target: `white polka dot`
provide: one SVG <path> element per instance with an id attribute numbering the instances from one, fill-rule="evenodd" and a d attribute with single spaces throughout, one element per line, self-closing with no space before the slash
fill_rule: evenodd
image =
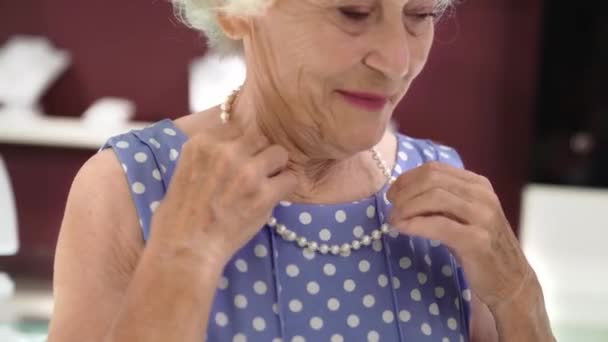
<path id="1" fill-rule="evenodd" d="M 378 285 L 381 287 L 386 287 L 388 284 L 388 279 L 386 275 L 382 274 L 378 276 Z"/>
<path id="2" fill-rule="evenodd" d="M 443 337 L 441 341 L 444 342 L 450 342 L 450 339 L 447 337 Z"/>
<path id="3" fill-rule="evenodd" d="M 407 161 L 408 159 L 408 155 L 404 151 L 400 151 L 398 154 L 399 158 L 404 161 Z"/>
<path id="4" fill-rule="evenodd" d="M 291 311 L 295 313 L 299 312 L 301 311 L 303 306 L 301 301 L 296 299 L 292 300 L 291 300 L 288 305 L 290 310 Z"/>
<path id="5" fill-rule="evenodd" d="M 160 166 L 161 168 L 162 173 L 166 173 L 167 171 L 167 170 L 166 166 L 165 166 L 161 164 Z"/>
<path id="6" fill-rule="evenodd" d="M 468 302 L 470 302 L 472 298 L 471 297 L 471 293 L 470 289 L 466 289 L 462 291 L 462 293 L 463 299 L 467 301 Z"/>
<path id="7" fill-rule="evenodd" d="M 372 242 L 372 249 L 377 252 L 381 252 L 383 248 L 381 240 L 376 240 Z"/>
<path id="8" fill-rule="evenodd" d="M 326 263 L 328 264 L 325 264 L 323 269 L 324 273 L 328 276 L 332 276 L 336 273 L 336 269 L 334 265 L 330 263 Z"/>
<path id="9" fill-rule="evenodd" d="M 301 336 L 297 335 L 292 338 L 291 342 L 306 342 L 305 338 Z"/>
<path id="10" fill-rule="evenodd" d="M 232 342 L 246 342 L 247 340 L 246 336 L 245 335 L 241 333 L 238 333 L 233 337 Z"/>
<path id="11" fill-rule="evenodd" d="M 369 332 L 368 331 L 367 338 L 368 342 L 376 342 L 380 341 L 380 336 L 378 332 L 373 330 Z"/>
<path id="12" fill-rule="evenodd" d="M 427 282 L 428 278 L 426 274 L 422 273 L 418 273 L 417 278 L 420 285 L 424 285 Z"/>
<path id="13" fill-rule="evenodd" d="M 355 226 L 353 230 L 353 234 L 356 238 L 360 238 L 364 235 L 364 231 L 362 227 L 363 226 Z"/>
<path id="14" fill-rule="evenodd" d="M 459 336 L 459 340 L 460 342 L 464 342 L 464 337 L 461 333 Z"/>
<path id="15" fill-rule="evenodd" d="M 363 260 L 359 262 L 359 270 L 364 273 L 369 271 L 370 267 L 370 263 L 366 260 Z"/>
<path id="16" fill-rule="evenodd" d="M 312 221 L 312 217 L 310 213 L 306 212 L 302 212 L 299 216 L 299 221 L 304 225 L 309 225 Z"/>
<path id="17" fill-rule="evenodd" d="M 399 237 L 400 234 L 398 230 L 392 227 L 391 226 L 391 230 L 390 228 L 388 235 L 392 238 L 396 238 Z"/>
<path id="18" fill-rule="evenodd" d="M 428 336 L 431 335 L 432 331 L 432 330 L 431 326 L 427 323 L 423 323 L 421 326 L 421 330 L 423 334 Z"/>
<path id="19" fill-rule="evenodd" d="M 126 141 L 120 141 L 116 143 L 116 145 L 118 148 L 125 149 L 129 147 L 131 145 Z"/>
<path id="20" fill-rule="evenodd" d="M 396 164 L 395 167 L 395 172 L 399 174 L 401 174 L 403 172 L 402 167 L 398 164 Z"/>
<path id="21" fill-rule="evenodd" d="M 308 260 L 311 260 L 315 258 L 315 255 L 316 253 L 306 248 L 307 249 L 303 249 L 302 253 L 304 257 Z"/>
<path id="22" fill-rule="evenodd" d="M 445 159 L 451 159 L 451 156 L 449 154 L 444 152 L 441 152 L 439 153 L 442 158 Z"/>
<path id="23" fill-rule="evenodd" d="M 284 207 L 288 207 L 292 205 L 292 203 L 288 201 L 280 201 L 279 204 Z"/>
<path id="24" fill-rule="evenodd" d="M 176 135 L 176 131 L 170 128 L 166 128 L 162 131 L 166 134 L 170 136 L 174 136 Z"/>
<path id="25" fill-rule="evenodd" d="M 399 264 L 400 268 L 405 269 L 409 269 L 407 268 L 411 267 L 412 263 L 411 259 L 407 257 L 403 257 L 399 260 Z"/>
<path id="26" fill-rule="evenodd" d="M 370 308 L 374 306 L 375 304 L 375 298 L 373 295 L 369 294 L 363 297 L 363 304 L 366 308 Z"/>
<path id="27" fill-rule="evenodd" d="M 345 279 L 343 286 L 345 291 L 350 292 L 354 291 L 356 287 L 356 283 L 351 279 L 347 279 L 346 281 Z"/>
<path id="28" fill-rule="evenodd" d="M 272 305 L 272 309 L 273 313 L 278 314 L 278 307 L 277 303 L 273 303 Z"/>
<path id="29" fill-rule="evenodd" d="M 411 313 L 407 310 L 401 310 L 399 313 L 399 319 L 403 322 L 407 322 L 411 320 Z"/>
<path id="30" fill-rule="evenodd" d="M 267 249 L 264 245 L 258 244 L 257 244 L 254 249 L 254 253 L 256 257 L 263 258 L 267 256 Z"/>
<path id="31" fill-rule="evenodd" d="M 155 138 L 151 138 L 148 140 L 151 145 L 158 149 L 162 146 L 160 144 Z"/>
<path id="32" fill-rule="evenodd" d="M 286 274 L 291 277 L 295 277 L 299 275 L 300 270 L 299 269 L 296 265 L 292 264 L 291 264 L 286 267 Z"/>
<path id="33" fill-rule="evenodd" d="M 393 277 L 392 280 L 392 284 L 394 289 L 399 289 L 400 287 L 400 282 L 399 278 L 395 277 Z"/>
<path id="34" fill-rule="evenodd" d="M 413 145 L 411 143 L 407 142 L 403 142 L 402 145 L 406 148 L 412 150 L 414 149 Z"/>
<path id="35" fill-rule="evenodd" d="M 331 338 L 330 342 L 344 342 L 344 339 L 342 335 L 338 334 L 335 334 L 331 336 Z"/>
<path id="36" fill-rule="evenodd" d="M 387 323 L 392 323 L 394 319 L 394 314 L 392 311 L 388 310 L 387 310 L 383 312 L 382 317 L 384 322 Z"/>
<path id="37" fill-rule="evenodd" d="M 410 294 L 412 300 L 416 301 L 420 301 L 421 299 L 421 293 L 419 289 L 413 289 Z"/>
<path id="38" fill-rule="evenodd" d="M 155 201 L 151 203 L 150 204 L 150 208 L 151 212 L 155 212 L 155 211 L 158 207 L 160 204 L 160 202 L 159 201 Z"/>
<path id="39" fill-rule="evenodd" d="M 124 172 L 127 172 L 128 170 L 128 169 L 127 165 L 123 163 L 122 166 Z"/>
<path id="40" fill-rule="evenodd" d="M 391 204 L 391 203 L 388 198 L 387 195 L 388 192 L 385 192 L 383 196 L 383 199 L 386 205 L 387 203 L 387 205 Z"/>
<path id="41" fill-rule="evenodd" d="M 266 324 L 265 320 L 261 317 L 255 317 L 252 322 L 252 324 L 253 328 L 257 331 L 261 331 L 265 330 L 266 326 Z"/>
<path id="42" fill-rule="evenodd" d="M 426 264 L 430 267 L 432 264 L 431 258 L 430 258 L 429 254 L 425 254 L 424 259 Z"/>
<path id="43" fill-rule="evenodd" d="M 228 323 L 228 318 L 226 314 L 222 312 L 218 312 L 215 316 L 215 320 L 216 324 L 222 327 L 225 327 Z"/>
<path id="44" fill-rule="evenodd" d="M 161 174 L 159 170 L 158 169 L 154 169 L 152 172 L 152 175 L 155 180 L 160 181 L 162 180 Z"/>
<path id="45" fill-rule="evenodd" d="M 248 268 L 248 265 L 246 261 L 242 259 L 239 259 L 235 261 L 235 265 L 238 271 L 241 272 L 247 272 Z"/>
<path id="46" fill-rule="evenodd" d="M 448 328 L 452 330 L 456 330 L 458 325 L 457 321 L 453 318 L 449 318 L 447 321 Z"/>
<path id="47" fill-rule="evenodd" d="M 441 244 L 442 243 L 438 240 L 430 240 L 430 245 L 433 247 L 439 247 Z"/>
<path id="48" fill-rule="evenodd" d="M 346 221 L 346 212 L 342 210 L 337 210 L 335 214 L 335 218 L 337 222 L 342 223 Z"/>
<path id="49" fill-rule="evenodd" d="M 132 191 L 136 194 L 141 194 L 145 193 L 146 188 L 145 185 L 140 182 L 136 182 L 132 184 Z"/>
<path id="50" fill-rule="evenodd" d="M 234 304 L 237 308 L 244 309 L 246 308 L 248 303 L 247 298 L 243 295 L 237 294 L 234 299 Z"/>
<path id="51" fill-rule="evenodd" d="M 436 303 L 432 303 L 429 307 L 429 312 L 431 315 L 435 315 L 435 316 L 439 315 L 439 308 L 437 304 Z"/>
<path id="52" fill-rule="evenodd" d="M 146 153 L 140 152 L 139 152 L 134 155 L 134 157 L 135 161 L 139 163 L 143 163 L 147 161 L 148 157 Z"/>
<path id="53" fill-rule="evenodd" d="M 170 155 L 169 156 L 171 161 L 175 161 L 178 157 L 179 156 L 179 152 L 175 149 L 171 149 L 170 151 Z"/>
<path id="54" fill-rule="evenodd" d="M 320 287 L 318 283 L 314 281 L 312 281 L 308 283 L 306 287 L 308 293 L 312 295 L 315 295 L 319 293 L 320 289 Z"/>
<path id="55" fill-rule="evenodd" d="M 432 159 L 436 158 L 435 157 L 434 153 L 430 150 L 425 148 L 424 153 L 428 158 Z"/>
<path id="56" fill-rule="evenodd" d="M 441 270 L 442 270 L 443 275 L 445 275 L 447 277 L 451 277 L 453 275 L 453 271 L 451 266 L 449 265 L 444 265 Z"/>
<path id="57" fill-rule="evenodd" d="M 358 326 L 359 326 L 360 321 L 358 316 L 354 314 L 350 314 L 347 319 L 347 323 L 351 328 L 355 328 Z"/>
<path id="58" fill-rule="evenodd" d="M 219 282 L 218 287 L 220 289 L 224 290 L 228 287 L 229 283 L 228 279 L 224 276 L 223 275 Z"/>
<path id="59" fill-rule="evenodd" d="M 309 322 L 311 328 L 315 330 L 320 330 L 323 326 L 323 320 L 319 317 L 312 317 Z"/>
<path id="60" fill-rule="evenodd" d="M 256 281 L 254 284 L 254 290 L 257 294 L 262 295 L 266 293 L 267 291 L 267 286 L 265 282 L 261 281 Z"/>
<path id="61" fill-rule="evenodd" d="M 319 233 L 319 238 L 323 241 L 329 241 L 331 238 L 331 232 L 327 229 L 322 229 Z"/>
<path id="62" fill-rule="evenodd" d="M 460 310 L 460 299 L 457 297 L 454 302 L 455 302 L 455 305 L 458 310 Z"/>
<path id="63" fill-rule="evenodd" d="M 336 311 L 339 309 L 340 305 L 340 303 L 338 299 L 334 298 L 330 298 L 327 303 L 327 305 L 328 309 L 332 311 Z"/>
<path id="64" fill-rule="evenodd" d="M 373 206 L 371 205 L 367 207 L 366 213 L 368 218 L 372 218 L 374 217 L 376 212 L 376 208 Z"/>
<path id="65" fill-rule="evenodd" d="M 445 291 L 443 287 L 436 287 L 435 290 L 435 294 L 436 298 L 440 299 L 444 297 L 445 293 Z"/>

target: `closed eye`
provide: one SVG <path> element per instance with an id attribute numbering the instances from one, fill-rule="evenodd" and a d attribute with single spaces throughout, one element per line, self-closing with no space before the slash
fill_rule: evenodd
<path id="1" fill-rule="evenodd" d="M 363 21 L 369 17 L 371 13 L 371 12 L 356 8 L 348 7 L 344 7 L 339 9 L 342 15 L 348 19 L 350 20 L 357 21 Z"/>

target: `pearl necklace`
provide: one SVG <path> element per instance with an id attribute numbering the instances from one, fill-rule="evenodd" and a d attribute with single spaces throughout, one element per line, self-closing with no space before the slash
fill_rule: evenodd
<path id="1" fill-rule="evenodd" d="M 320 243 L 316 241 L 310 241 L 304 237 L 289 229 L 283 224 L 277 222 L 276 218 L 272 216 L 267 223 L 273 230 L 286 241 L 293 242 L 302 248 L 314 253 L 328 254 L 348 256 L 352 250 L 357 250 L 364 246 L 369 246 L 374 241 L 380 240 L 382 236 L 389 233 L 391 227 L 386 223 L 382 224 L 380 228 L 373 230 L 370 235 L 365 235 L 358 239 L 356 239 L 349 243 L 345 243 L 341 245 L 333 244 Z M 220 107 L 221 111 L 220 118 L 223 124 L 226 124 L 230 118 L 232 106 L 235 99 L 241 88 L 240 87 L 232 91 Z M 377 149 L 374 147 L 369 150 L 372 154 L 372 158 L 388 180 L 389 185 L 395 182 L 396 178 L 392 176 L 386 162 L 382 159 L 380 154 Z"/>

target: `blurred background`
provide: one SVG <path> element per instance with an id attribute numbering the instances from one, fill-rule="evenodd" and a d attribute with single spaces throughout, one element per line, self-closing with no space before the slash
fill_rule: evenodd
<path id="1" fill-rule="evenodd" d="M 394 115 L 402 132 L 412 136 L 429 138 L 458 148 L 467 168 L 491 179 L 507 214 L 545 288 L 547 304 L 559 341 L 608 341 L 608 108 L 605 82 L 608 78 L 608 5 L 605 1 L 564 2 L 533 0 L 467 1 L 458 6 L 456 12 L 439 24 L 436 43 L 428 65 Z M 43 340 L 52 308 L 53 256 L 69 187 L 79 167 L 112 135 L 165 118 L 175 118 L 219 103 L 227 92 L 242 79 L 243 68 L 238 60 L 219 61 L 206 51 L 204 38 L 178 23 L 167 0 L 86 0 L 0 0 L 0 335 L 18 331 L 23 340 Z"/>

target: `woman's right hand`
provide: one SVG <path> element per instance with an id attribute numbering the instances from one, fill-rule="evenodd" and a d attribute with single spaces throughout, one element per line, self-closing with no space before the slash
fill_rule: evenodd
<path id="1" fill-rule="evenodd" d="M 269 219 L 273 209 L 279 201 L 295 190 L 297 183 L 295 175 L 285 168 L 288 160 L 287 150 L 278 145 L 271 145 L 254 124 L 243 130 L 227 123 L 212 133 L 207 132 L 191 137 L 184 145 L 174 174 L 164 199 L 153 215 L 150 241 L 167 247 L 217 261 L 223 266 L 239 248 L 252 238 Z"/>

